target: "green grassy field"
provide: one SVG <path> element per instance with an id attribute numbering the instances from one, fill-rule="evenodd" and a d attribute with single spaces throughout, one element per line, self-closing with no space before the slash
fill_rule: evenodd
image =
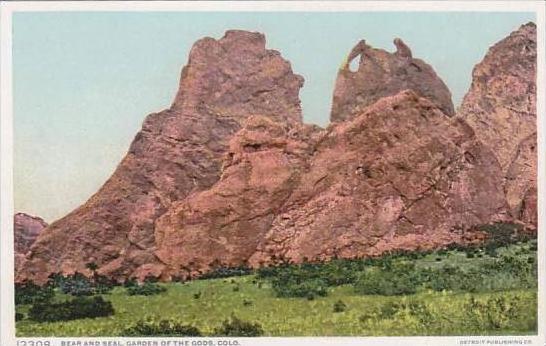
<path id="1" fill-rule="evenodd" d="M 278 298 L 269 281 L 257 279 L 256 274 L 237 277 L 218 279 L 199 280 L 183 283 L 172 283 L 158 284 L 168 289 L 162 293 L 150 296 L 129 296 L 125 287 L 117 287 L 102 297 L 112 302 L 116 313 L 112 316 L 90 319 L 40 323 L 26 319 L 17 322 L 17 336 L 123 336 L 125 328 L 143 319 L 175 319 L 196 327 L 205 335 L 212 335 L 214 330 L 226 319 L 233 315 L 245 321 L 258 322 L 267 336 L 386 336 L 419 335 L 511 335 L 535 334 L 537 326 L 537 288 L 514 289 L 477 293 L 423 290 L 411 295 L 400 296 L 358 295 L 352 285 L 347 284 L 328 288 L 328 295 L 310 300 L 303 298 Z M 495 259 L 486 255 L 469 258 L 461 251 L 447 251 L 427 255 L 414 261 L 418 267 L 436 267 L 447 264 L 463 267 L 476 266 Z M 508 254 L 536 258 L 536 253 L 529 250 L 529 244 L 518 244 L 499 250 L 499 254 Z M 334 304 L 341 299 L 346 306 L 344 311 L 334 313 Z M 28 313 L 29 305 L 18 305 L 17 312 Z M 69 299 L 66 295 L 56 292 L 55 300 Z M 476 300 L 472 306 L 472 296 Z"/>

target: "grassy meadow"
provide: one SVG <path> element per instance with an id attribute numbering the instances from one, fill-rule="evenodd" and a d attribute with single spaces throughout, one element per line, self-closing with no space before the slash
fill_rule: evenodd
<path id="1" fill-rule="evenodd" d="M 255 272 L 249 275 L 178 282 L 152 284 L 164 288 L 151 295 L 129 295 L 127 287 L 117 286 L 104 294 L 96 294 L 110 302 L 115 312 L 110 316 L 50 322 L 38 322 L 28 317 L 31 304 L 17 304 L 16 309 L 20 316 L 16 324 L 17 336 L 128 336 L 128 329 L 140 322 L 158 326 L 163 319 L 171 323 L 195 327 L 205 336 L 220 335 L 218 328 L 232 317 L 260 325 L 260 335 L 269 336 L 391 336 L 430 335 L 511 335 L 535 334 L 537 329 L 536 239 L 499 247 L 494 251 L 475 249 L 471 251 L 455 250 L 443 250 L 417 256 L 395 256 L 387 260 L 363 261 L 341 261 L 337 264 L 289 266 L 275 271 Z M 52 300 L 57 302 L 68 301 L 72 297 L 56 288 Z M 370 273 L 380 282 L 382 274 L 387 278 L 381 286 L 373 286 L 377 281 L 369 283 Z M 400 284 L 393 289 L 389 285 L 394 282 Z M 464 286 L 457 280 L 473 283 Z M 398 266 L 405 272 L 396 272 Z M 407 290 L 412 284 L 416 289 Z M 514 269 L 505 269 L 512 264 Z M 227 334 L 231 336 L 248 334 Z M 175 333 L 161 335 L 180 335 Z"/>

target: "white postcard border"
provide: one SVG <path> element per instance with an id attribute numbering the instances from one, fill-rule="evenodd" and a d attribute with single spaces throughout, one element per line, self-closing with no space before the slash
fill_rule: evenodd
<path id="1" fill-rule="evenodd" d="M 13 271 L 14 266 L 13 247 L 13 116 L 12 63 L 12 16 L 14 12 L 39 11 L 122 11 L 126 12 L 149 11 L 212 11 L 248 12 L 252 11 L 299 12 L 389 11 L 476 12 L 486 11 L 503 12 L 534 12 L 536 16 L 538 48 L 537 85 L 538 185 L 538 217 L 539 223 L 538 238 L 539 278 L 538 301 L 538 335 L 524 336 L 466 336 L 444 337 L 320 337 L 202 338 L 208 340 L 237 341 L 239 345 L 371 345 L 406 345 L 498 345 L 503 342 L 529 340 L 531 345 L 546 346 L 546 240 L 544 225 L 546 213 L 546 194 L 542 193 L 546 188 L 546 122 L 544 118 L 546 107 L 545 70 L 546 66 L 545 51 L 545 4 L 538 1 L 262 1 L 44 1 L 27 1 L 23 2 L 0 2 L 0 149 L 0 338 L 0 346 L 23 346 L 20 341 L 50 341 L 50 345 L 61 345 L 62 341 L 91 340 L 102 341 L 117 340 L 124 345 L 131 340 L 156 340 L 161 346 L 174 345 L 174 341 L 186 340 L 190 346 L 196 338 L 54 338 L 50 337 L 30 338 L 15 338 Z M 510 345 L 517 343 L 504 343 Z"/>

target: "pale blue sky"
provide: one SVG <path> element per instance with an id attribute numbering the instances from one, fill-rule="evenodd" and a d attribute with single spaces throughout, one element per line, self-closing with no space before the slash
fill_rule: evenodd
<path id="1" fill-rule="evenodd" d="M 371 45 L 393 51 L 393 37 L 401 37 L 412 49 L 414 57 L 421 58 L 431 64 L 450 89 L 457 107 L 469 86 L 473 66 L 481 60 L 489 47 L 526 22 L 535 20 L 534 13 L 457 13 L 453 12 L 403 13 L 389 12 L 361 13 L 204 13 L 80 12 L 48 13 L 15 13 L 13 21 L 15 159 L 15 210 L 38 215 L 50 222 L 63 216 L 91 196 L 113 172 L 147 114 L 167 108 L 176 92 L 181 68 L 186 62 L 188 52 L 193 42 L 204 36 L 220 38 L 227 29 L 243 29 L 262 32 L 266 35 L 267 47 L 279 50 L 292 64 L 293 70 L 306 78 L 301 94 L 305 121 L 325 125 L 328 121 L 332 89 L 337 69 L 352 46 L 360 39 L 365 39 Z"/>

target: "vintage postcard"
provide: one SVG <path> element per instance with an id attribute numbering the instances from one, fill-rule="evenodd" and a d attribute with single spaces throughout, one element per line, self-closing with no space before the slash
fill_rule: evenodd
<path id="1" fill-rule="evenodd" d="M 453 1 L 249 2 L 137 1 L 39 2 L 1 2 L 0 168 L 1 172 L 1 346 L 183 346 L 304 345 L 546 345 L 544 208 L 545 6 L 542 1 Z"/>

